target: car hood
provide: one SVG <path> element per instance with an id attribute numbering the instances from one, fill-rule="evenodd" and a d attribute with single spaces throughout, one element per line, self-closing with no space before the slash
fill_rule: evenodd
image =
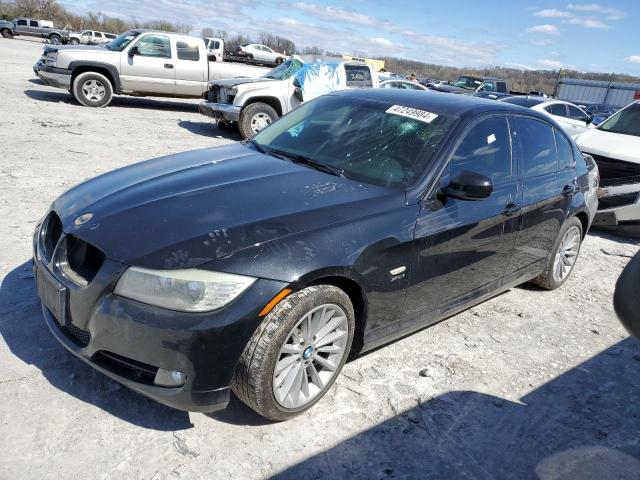
<path id="1" fill-rule="evenodd" d="M 47 47 L 50 49 L 54 49 L 59 52 L 80 51 L 96 51 L 104 53 L 104 52 L 120 54 L 122 52 L 114 52 L 103 47 L 99 45 L 87 45 L 79 44 L 77 45 L 58 45 L 54 47 Z"/>
<path id="2" fill-rule="evenodd" d="M 243 84 L 257 83 L 266 82 L 270 82 L 277 81 L 276 79 L 261 77 L 254 78 L 242 77 L 238 77 L 231 79 L 226 79 L 209 82 L 209 85 L 215 85 L 228 88 Z"/>
<path id="3" fill-rule="evenodd" d="M 575 140 L 580 149 L 586 153 L 604 156 L 615 159 L 636 163 L 640 163 L 640 137 L 609 132 L 604 131 L 596 128 L 592 128 L 580 134 Z"/>
<path id="4" fill-rule="evenodd" d="M 433 90 L 450 93 L 459 93 L 470 94 L 474 93 L 474 90 L 458 87 L 451 85 L 438 85 L 440 86 L 429 87 Z"/>
<path id="5" fill-rule="evenodd" d="M 52 208 L 60 216 L 65 233 L 74 235 L 96 246 L 109 258 L 127 264 L 159 269 L 191 268 L 249 247 L 278 238 L 340 222 L 347 222 L 357 217 L 379 213 L 383 207 L 398 208 L 405 203 L 404 192 L 363 184 L 259 153 L 240 144 L 193 151 L 138 163 L 97 177 L 68 190 L 53 203 Z M 92 214 L 92 219 L 78 226 L 74 220 L 86 213 Z"/>

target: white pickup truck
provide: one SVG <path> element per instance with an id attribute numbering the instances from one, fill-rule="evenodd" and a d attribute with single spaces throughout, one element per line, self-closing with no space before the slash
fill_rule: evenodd
<path id="1" fill-rule="evenodd" d="M 191 98 L 201 98 L 206 91 L 209 80 L 242 76 L 256 76 L 267 72 L 268 68 L 225 62 L 208 62 L 205 40 L 190 36 L 151 30 L 134 29 L 120 35 L 108 43 L 98 46 L 75 45 L 71 46 L 48 46 L 44 48 L 43 55 L 34 66 L 34 71 L 47 85 L 68 90 L 80 104 L 92 107 L 104 107 L 110 103 L 114 94 L 141 96 L 157 96 Z"/>
<path id="2" fill-rule="evenodd" d="M 210 82 L 208 91 L 205 95 L 206 101 L 200 103 L 199 108 L 201 114 L 214 118 L 221 127 L 237 122 L 241 134 L 244 138 L 248 138 L 302 103 L 319 95 L 333 91 L 352 88 L 377 88 L 379 84 L 378 75 L 372 65 L 357 61 L 345 61 L 332 58 L 321 60 L 303 56 L 293 56 L 261 77 L 228 79 Z"/>

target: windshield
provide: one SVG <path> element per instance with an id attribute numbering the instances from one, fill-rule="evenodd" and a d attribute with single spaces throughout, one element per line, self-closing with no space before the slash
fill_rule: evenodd
<path id="1" fill-rule="evenodd" d="M 335 95 L 325 95 L 304 104 L 258 133 L 252 140 L 256 147 L 266 153 L 270 152 L 310 159 L 314 162 L 330 166 L 348 178 L 380 186 L 396 188 L 406 188 L 414 184 L 431 164 L 435 152 L 456 119 L 452 117 L 428 112 L 424 110 L 362 99 Z"/>
<path id="2" fill-rule="evenodd" d="M 615 114 L 601 124 L 598 128 L 604 131 L 640 137 L 640 103 L 635 103 Z"/>
<path id="3" fill-rule="evenodd" d="M 468 89 L 472 89 L 474 90 L 480 86 L 482 82 L 478 79 L 473 78 L 465 76 L 460 76 L 453 84 L 454 86 Z"/>
<path id="4" fill-rule="evenodd" d="M 128 31 L 120 35 L 114 39 L 104 45 L 104 47 L 110 50 L 117 51 L 122 51 L 133 39 L 139 35 L 139 32 L 132 31 Z"/>
<path id="5" fill-rule="evenodd" d="M 264 78 L 269 78 L 279 80 L 286 80 L 297 72 L 302 67 L 303 63 L 299 59 L 295 58 L 291 58 L 263 75 Z"/>

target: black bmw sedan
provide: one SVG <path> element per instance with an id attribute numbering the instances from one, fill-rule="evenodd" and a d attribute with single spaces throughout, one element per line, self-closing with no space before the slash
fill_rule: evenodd
<path id="1" fill-rule="evenodd" d="M 210 411 L 226 407 L 232 390 L 247 405 L 269 419 L 285 420 L 315 405 L 333 383 L 349 355 L 378 346 L 450 316 L 518 284 L 532 280 L 551 290 L 565 283 L 596 210 L 588 200 L 593 190 L 584 157 L 552 119 L 518 106 L 470 97 L 382 89 L 339 92 L 307 102 L 242 144 L 188 152 L 131 165 L 80 184 L 56 199 L 34 233 L 34 269 L 45 320 L 53 335 L 71 352 L 113 379 L 168 406 L 191 411 Z"/>

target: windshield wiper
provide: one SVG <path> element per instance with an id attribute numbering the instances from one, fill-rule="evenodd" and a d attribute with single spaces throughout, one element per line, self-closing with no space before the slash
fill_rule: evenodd
<path id="1" fill-rule="evenodd" d="M 312 159 L 303 155 L 271 149 L 270 149 L 268 153 L 275 156 L 280 156 L 280 158 L 284 157 L 293 160 L 293 161 L 303 163 L 318 170 L 340 177 L 344 177 L 344 169 Z"/>

